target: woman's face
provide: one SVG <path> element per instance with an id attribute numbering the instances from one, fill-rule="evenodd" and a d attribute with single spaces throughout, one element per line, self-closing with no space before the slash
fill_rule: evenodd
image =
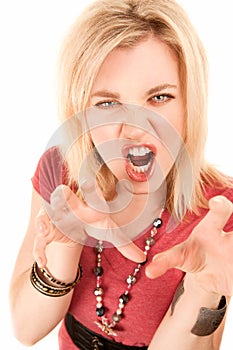
<path id="1" fill-rule="evenodd" d="M 119 180 L 129 180 L 135 193 L 148 192 L 148 184 L 152 183 L 153 188 L 158 187 L 166 177 L 174 163 L 180 147 L 184 124 L 184 109 L 178 70 L 178 63 L 175 53 L 164 43 L 155 37 L 151 36 L 132 47 L 128 48 L 116 48 L 106 58 L 99 71 L 91 92 L 90 107 L 87 117 L 93 142 L 110 169 Z"/>

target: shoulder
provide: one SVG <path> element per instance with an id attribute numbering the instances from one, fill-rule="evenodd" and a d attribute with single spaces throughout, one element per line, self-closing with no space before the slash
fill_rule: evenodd
<path id="1" fill-rule="evenodd" d="M 206 185 L 204 188 L 204 194 L 207 200 L 215 196 L 221 195 L 224 196 L 233 202 L 233 178 L 228 178 L 229 185 L 222 185 L 217 184 L 212 186 Z"/>

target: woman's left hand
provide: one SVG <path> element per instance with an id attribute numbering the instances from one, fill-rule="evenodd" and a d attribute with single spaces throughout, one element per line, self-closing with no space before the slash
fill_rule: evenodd
<path id="1" fill-rule="evenodd" d="M 155 255 L 152 262 L 147 266 L 146 273 L 149 278 L 156 278 L 163 274 L 170 268 L 176 268 L 192 275 L 202 288 L 209 292 L 227 296 L 233 296 L 233 232 L 224 232 L 223 229 L 233 211 L 233 204 L 226 198 L 222 196 L 216 196 L 209 200 L 209 211 L 199 224 L 195 228 L 187 240 L 179 244 L 164 252 Z"/>

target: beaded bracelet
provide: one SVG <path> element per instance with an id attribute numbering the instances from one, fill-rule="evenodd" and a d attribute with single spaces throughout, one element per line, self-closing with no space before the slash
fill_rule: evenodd
<path id="1" fill-rule="evenodd" d="M 53 283 L 57 285 L 58 286 L 54 286 L 48 283 L 42 279 L 39 275 L 37 270 L 38 266 L 36 262 L 34 262 L 34 263 L 31 270 L 30 280 L 35 289 L 39 291 L 41 293 L 47 296 L 56 297 L 62 296 L 68 294 L 81 279 L 82 275 L 82 269 L 80 264 L 78 270 L 76 277 L 74 281 L 68 284 L 57 280 L 53 277 L 44 269 L 40 269 L 40 271 L 45 278 L 46 279 Z"/>

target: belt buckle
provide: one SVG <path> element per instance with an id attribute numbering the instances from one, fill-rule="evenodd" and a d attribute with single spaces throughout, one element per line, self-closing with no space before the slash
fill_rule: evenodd
<path id="1" fill-rule="evenodd" d="M 92 349 L 95 350 L 99 350 L 103 349 L 103 345 L 99 340 L 97 336 L 93 336 L 95 337 L 92 337 Z"/>

